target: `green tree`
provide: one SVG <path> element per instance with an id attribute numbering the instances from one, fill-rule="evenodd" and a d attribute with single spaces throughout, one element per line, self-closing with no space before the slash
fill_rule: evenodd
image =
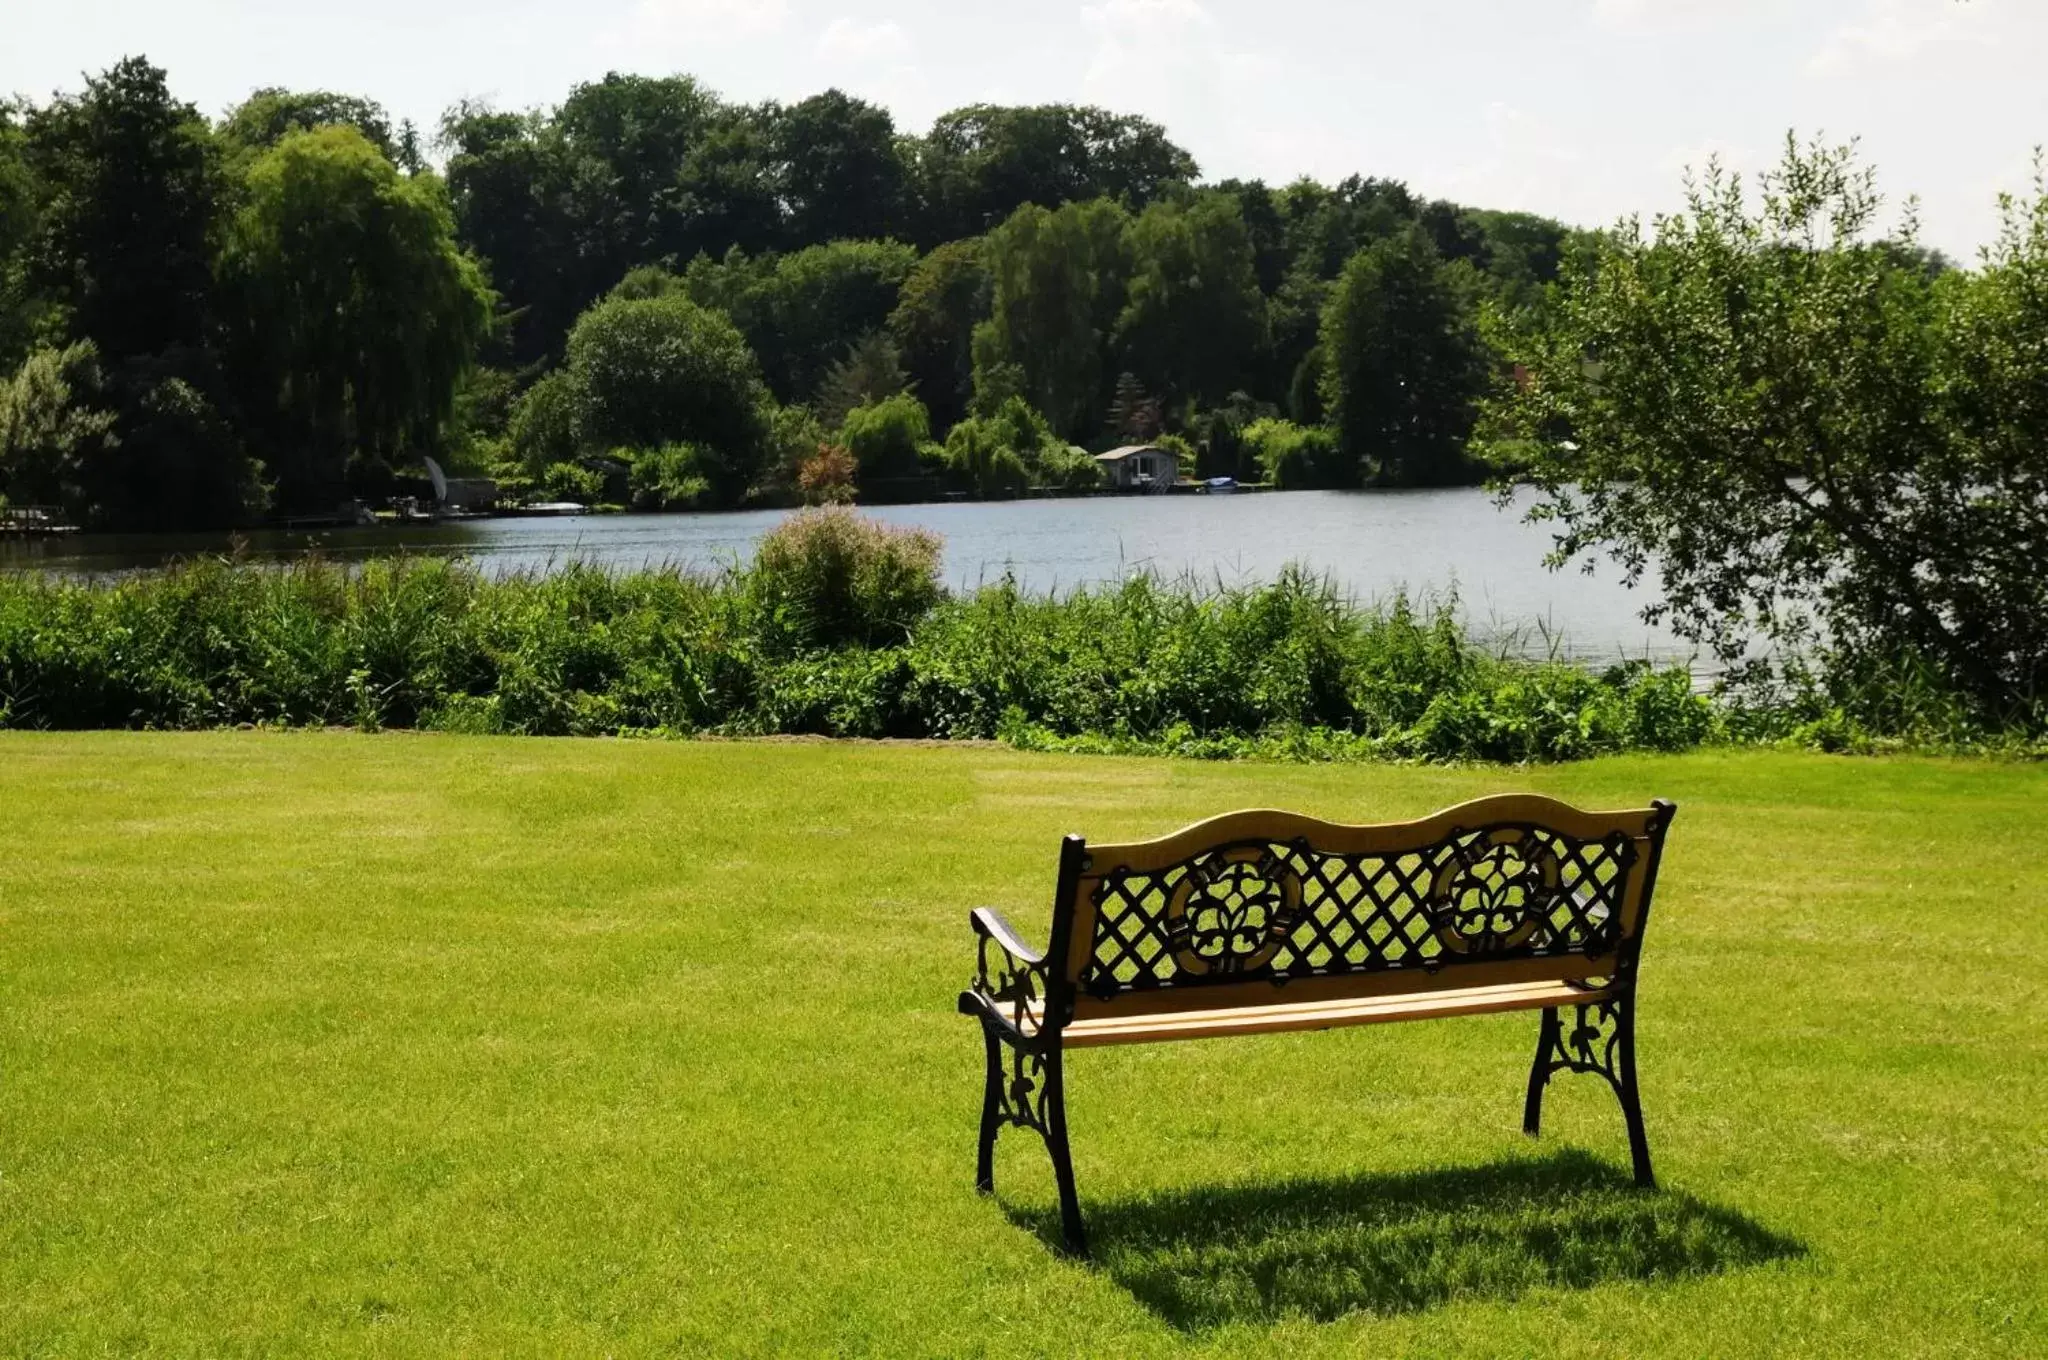
<path id="1" fill-rule="evenodd" d="M 597 450 L 658 448 L 666 444 L 694 443 L 704 451 L 696 471 L 706 477 L 719 504 L 737 503 L 760 469 L 768 428 L 768 397 L 757 364 L 742 335 L 726 317 L 677 294 L 638 300 L 615 299 L 598 303 L 579 320 L 568 341 L 568 378 L 573 394 L 575 435 L 580 447 Z"/>
<path id="2" fill-rule="evenodd" d="M 1115 343 L 1125 366 L 1171 406 L 1179 400 L 1215 401 L 1242 384 L 1245 374 L 1264 368 L 1270 341 L 1265 300 L 1259 289 L 1254 252 L 1236 198 L 1209 193 L 1188 204 L 1168 201 L 1151 205 L 1130 224 L 1126 239 L 1131 271 L 1127 301 L 1116 324 Z"/>
<path id="3" fill-rule="evenodd" d="M 1872 240 L 1880 204 L 1873 177 L 1849 149 L 1789 142 L 1754 208 L 1739 179 L 1713 164 L 1689 188 L 1687 211 L 1653 224 L 1626 223 L 1603 239 L 1593 269 L 1568 268 L 1549 325 L 1516 334 L 1513 353 L 1530 377 L 1500 410 L 1545 497 L 1537 516 L 1555 527 L 1558 561 L 1606 551 L 1637 581 L 1656 571 L 1664 595 L 1647 611 L 1732 663 L 1750 657 L 1760 637 L 1797 656 L 1817 651 L 1835 676 L 1872 676 L 1899 662 L 1930 666 L 1991 721 L 2039 721 L 2048 668 L 2048 576 L 2039 565 L 2048 509 L 2048 187 L 2006 207 L 2005 230 L 1978 272 L 1934 275 L 1916 259 L 1910 219 L 1896 242 Z"/>
<path id="4" fill-rule="evenodd" d="M 395 164 L 400 156 L 388 116 L 380 104 L 364 98 L 325 91 L 295 91 L 272 87 L 259 90 L 228 113 L 217 128 L 221 139 L 231 150 L 252 155 L 271 149 L 291 133 L 327 126 L 351 126 Z"/>
<path id="5" fill-rule="evenodd" d="M 1489 383 L 1493 360 L 1477 329 L 1469 266 L 1445 266 L 1426 234 L 1411 229 L 1361 250 L 1345 268 L 1324 312 L 1320 341 L 1324 364 L 1321 392 L 1344 455 L 1360 471 L 1369 467 L 1381 483 L 1420 485 L 1453 483 L 1469 476 L 1468 446 L 1479 402 Z"/>
<path id="6" fill-rule="evenodd" d="M 40 299 L 29 282 L 30 252 L 36 233 L 38 189 L 28 163 L 27 140 L 13 108 L 0 103 L 0 372 L 8 372 L 25 354 L 35 332 Z"/>
<path id="7" fill-rule="evenodd" d="M 917 478 L 923 471 L 919 453 L 930 439 L 928 412 L 914 396 L 900 393 L 849 411 L 841 428 L 840 441 L 856 460 L 858 483 L 864 493 L 872 490 L 877 483 Z"/>
<path id="8" fill-rule="evenodd" d="M 966 414 L 974 389 L 973 331 L 991 312 L 991 285 L 980 238 L 944 243 L 919 261 L 900 289 L 898 304 L 887 324 L 915 388 L 930 409 L 934 428 L 944 432 Z"/>
<path id="9" fill-rule="evenodd" d="M 450 152 L 446 173 L 460 242 L 485 263 L 507 309 L 510 358 L 526 365 L 558 355 L 570 325 L 603 285 L 581 249 L 569 154 L 559 134 L 541 115 L 500 112 L 473 102 L 450 110 L 441 124 L 440 144 Z"/>
<path id="10" fill-rule="evenodd" d="M 285 506 L 325 506 L 342 494 L 353 461 L 381 467 L 432 449 L 491 319 L 492 297 L 477 266 L 454 242 L 451 212 L 441 182 L 430 174 L 407 179 L 353 127 L 332 126 L 289 135 L 253 165 L 222 256 L 221 277 L 234 307 L 235 362 L 251 399 L 251 416 Z"/>
<path id="11" fill-rule="evenodd" d="M 780 110 L 772 124 L 772 138 L 789 243 L 798 248 L 849 239 L 878 239 L 907 233 L 908 178 L 892 116 L 884 109 L 833 89 Z"/>
<path id="12" fill-rule="evenodd" d="M 771 388 L 784 403 L 814 398 L 833 363 L 866 335 L 883 328 L 917 259 L 913 248 L 894 241 L 837 241 L 778 257 L 748 257 L 736 250 L 717 263 L 703 257 L 693 262 L 684 277 L 684 289 L 698 304 L 726 311 L 754 349 Z"/>
<path id="13" fill-rule="evenodd" d="M 217 364 L 214 262 L 226 192 L 218 144 L 196 109 L 171 97 L 163 71 L 133 57 L 88 80 L 85 91 L 30 111 L 25 126 L 29 166 L 42 192 L 27 282 L 48 308 L 38 327 L 92 344 L 104 377 L 103 401 L 119 415 L 108 456 L 83 463 L 70 510 L 100 526 L 115 528 L 174 528 L 234 524 L 262 502 L 261 488 L 225 412 L 230 396 Z"/>
<path id="14" fill-rule="evenodd" d="M 992 280 L 992 315 L 974 333 L 977 404 L 987 411 L 1018 394 L 1051 419 L 1056 430 L 1073 439 L 1092 433 L 1107 405 L 1111 380 L 1108 337 L 1124 304 L 1128 270 L 1124 232 L 1129 217 L 1111 200 L 1097 200 L 1048 210 L 1032 206 L 1020 210 L 988 236 L 985 255 Z"/>
<path id="15" fill-rule="evenodd" d="M 0 495 L 17 504 L 62 506 L 75 513 L 82 509 L 98 463 L 103 461 L 118 443 L 115 413 L 95 405 L 103 387 L 95 350 L 90 342 L 81 342 L 62 350 L 43 349 L 31 354 L 10 378 L 0 378 Z"/>
<path id="16" fill-rule="evenodd" d="M 915 179 L 925 210 L 923 243 L 929 245 L 979 235 L 1029 203 L 1052 210 L 1069 203 L 1107 197 L 1137 209 L 1172 187 L 1193 182 L 1199 171 L 1191 155 L 1170 141 L 1161 127 L 1145 119 L 1086 106 L 1056 105 L 1015 107 L 975 104 L 940 116 L 927 136 L 914 143 Z"/>
<path id="17" fill-rule="evenodd" d="M 30 166 L 45 189 L 32 283 L 65 311 L 72 335 L 93 341 L 102 363 L 116 370 L 137 357 L 203 353 L 208 341 L 213 262 L 223 185 L 216 146 L 207 123 L 192 106 L 172 99 L 162 70 L 132 57 L 88 81 L 83 95 L 60 97 L 30 112 L 26 126 Z"/>
<path id="18" fill-rule="evenodd" d="M 853 343 L 842 358 L 834 363 L 823 378 L 814 405 L 821 419 L 829 426 L 837 428 L 852 409 L 905 392 L 910 383 L 893 340 L 883 331 L 872 331 Z"/>

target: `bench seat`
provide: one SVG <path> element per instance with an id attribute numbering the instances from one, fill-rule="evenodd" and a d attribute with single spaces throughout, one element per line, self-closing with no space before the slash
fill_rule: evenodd
<path id="1" fill-rule="evenodd" d="M 1612 993 L 1561 982 L 1535 982 L 1358 998 L 1138 1015 L 1106 1016 L 1068 1022 L 1061 1035 L 1067 1049 L 1190 1039 L 1322 1030 L 1358 1025 L 1586 1004 L 1607 998 Z M 1027 1013 L 1026 1035 L 1036 1035 L 1043 1007 L 1033 1004 Z"/>

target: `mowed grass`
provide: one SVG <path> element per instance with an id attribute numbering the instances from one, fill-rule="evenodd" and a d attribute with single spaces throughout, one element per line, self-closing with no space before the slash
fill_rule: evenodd
<path id="1" fill-rule="evenodd" d="M 1528 770 L 1224 765 L 1026 755 L 991 748 L 224 733 L 0 736 L 0 1343 L 5 1353 L 1048 1354 L 2036 1354 L 2048 1341 L 2048 767 L 1723 751 Z M 1030 1135 L 1004 1134 L 994 1202 L 971 1190 L 981 1041 L 952 1003 L 971 966 L 966 908 L 992 902 L 1042 938 L 1059 834 L 1137 838 L 1240 805 L 1281 805 L 1340 819 L 1395 819 L 1506 788 L 1535 788 L 1595 806 L 1680 801 L 1644 961 L 1641 1032 L 1645 1105 L 1663 1192 L 1630 1189 L 1620 1114 L 1597 1080 L 1563 1078 L 1535 1143 L 1518 1133 L 1532 1014 L 1080 1053 L 1069 1064 L 1074 1153 L 1098 1260 L 1068 1263 L 1049 1251 L 1050 1174 Z"/>

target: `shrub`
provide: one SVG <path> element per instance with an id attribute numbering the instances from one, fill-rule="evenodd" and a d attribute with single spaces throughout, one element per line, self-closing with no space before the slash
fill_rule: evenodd
<path id="1" fill-rule="evenodd" d="M 539 379 L 514 403 L 507 431 L 513 456 L 529 475 L 539 476 L 549 465 L 571 461 L 577 449 L 573 423 L 575 398 L 571 377 L 558 370 Z"/>
<path id="2" fill-rule="evenodd" d="M 804 462 L 798 472 L 797 485 L 806 505 L 847 504 L 855 498 L 857 465 L 852 455 L 843 446 L 821 441 L 812 457 Z"/>
<path id="3" fill-rule="evenodd" d="M 1281 489 L 1309 489 L 1357 485 L 1357 477 L 1340 452 L 1334 434 L 1323 426 L 1300 426 L 1282 419 L 1264 418 L 1245 427 L 1241 438 L 1256 459 L 1266 481 Z"/>
<path id="4" fill-rule="evenodd" d="M 775 652 L 847 645 L 870 647 L 900 644 L 940 600 L 941 540 L 926 531 L 892 528 L 839 507 L 799 512 L 763 538 L 747 580 L 762 639 Z"/>
<path id="5" fill-rule="evenodd" d="M 629 484 L 632 506 L 642 510 L 677 510 L 698 508 L 709 500 L 710 482 L 700 469 L 708 457 L 701 448 L 692 444 L 665 444 L 656 449 L 619 451 L 629 464 Z"/>
<path id="6" fill-rule="evenodd" d="M 549 465 L 543 469 L 539 480 L 543 494 L 550 500 L 560 502 L 573 502 L 587 505 L 599 503 L 604 493 L 604 478 L 601 473 L 574 463 L 560 462 Z"/>

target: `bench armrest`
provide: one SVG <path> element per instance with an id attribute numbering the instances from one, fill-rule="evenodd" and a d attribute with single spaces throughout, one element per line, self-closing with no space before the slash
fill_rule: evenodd
<path id="1" fill-rule="evenodd" d="M 977 939 L 978 961 L 976 979 L 970 991 L 962 994 L 959 1007 L 963 1013 L 979 1013 L 1006 1025 L 1020 1039 L 1029 1037 L 1043 1021 L 1047 979 L 1044 956 L 1029 946 L 997 909 L 982 906 L 972 911 L 969 921 Z"/>

